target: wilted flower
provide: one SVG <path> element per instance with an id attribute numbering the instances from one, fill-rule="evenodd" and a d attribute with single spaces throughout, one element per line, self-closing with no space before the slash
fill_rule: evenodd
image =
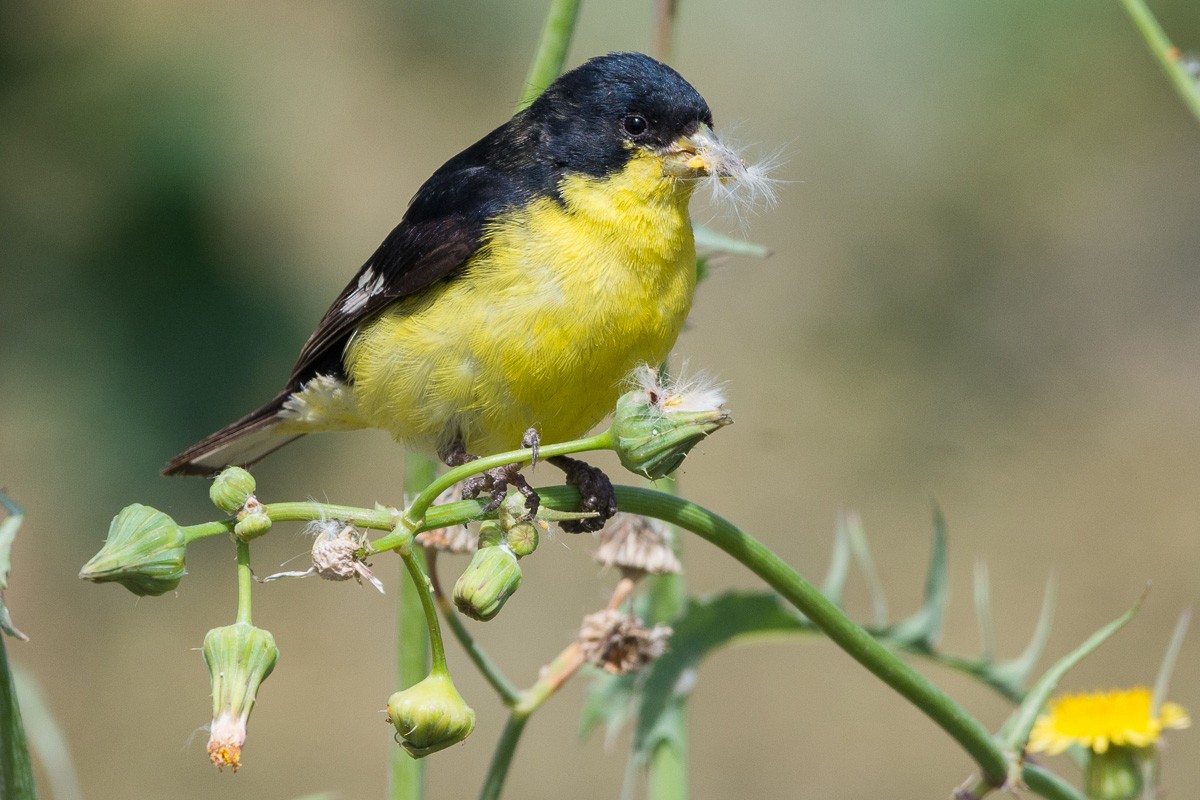
<path id="1" fill-rule="evenodd" d="M 623 466 L 632 471 L 654 480 L 667 476 L 679 467 L 689 451 L 701 440 L 720 428 L 733 423 L 720 392 L 712 387 L 697 385 L 665 385 L 651 367 L 643 365 L 634 372 L 632 379 L 637 388 L 621 396 L 617 403 L 612 430 L 615 436 L 615 450 Z"/>
<path id="2" fill-rule="evenodd" d="M 1079 745 L 1089 751 L 1085 777 L 1088 797 L 1104 800 L 1133 800 L 1142 790 L 1142 762 L 1154 757 L 1162 732 L 1167 729 L 1189 727 L 1190 719 L 1182 707 L 1173 703 L 1164 703 L 1156 716 L 1152 711 L 1152 695 L 1144 686 L 1131 689 L 1063 696 L 1051 702 L 1047 713 L 1037 718 L 1026 749 L 1032 752 L 1061 753 L 1073 745 Z"/>
<path id="3" fill-rule="evenodd" d="M 621 512 L 615 515 L 599 533 L 599 546 L 594 555 L 595 560 L 606 566 L 617 566 L 627 573 L 660 575 L 665 574 L 676 574 L 682 571 L 682 567 L 672 548 L 673 533 L 665 524 L 653 518 Z"/>
<path id="4" fill-rule="evenodd" d="M 307 529 L 315 534 L 314 542 L 311 550 L 312 566 L 307 570 L 276 573 L 262 579 L 264 583 L 282 578 L 303 577 L 315 574 L 326 580 L 344 581 L 354 577 L 361 585 L 363 578 L 383 594 L 383 584 L 357 555 L 366 543 L 366 536 L 352 525 L 336 520 L 311 522 Z"/>
<path id="5" fill-rule="evenodd" d="M 610 673 L 620 675 L 638 671 L 663 654 L 672 631 L 669 627 L 657 626 L 648 629 L 640 619 L 612 608 L 585 616 L 577 639 L 587 662 L 601 668 Z"/>
<path id="6" fill-rule="evenodd" d="M 434 671 L 423 680 L 405 690 L 394 693 L 388 701 L 388 716 L 397 733 L 400 745 L 415 758 L 420 758 L 464 740 L 473 730 L 476 718 L 475 712 L 467 705 L 448 675 L 443 672 Z"/>
<path id="7" fill-rule="evenodd" d="M 212 684 L 213 718 L 207 750 L 211 761 L 217 767 L 230 766 L 235 773 L 241 765 L 241 751 L 246 739 L 246 725 L 261 684 L 272 672 L 278 657 L 278 651 L 271 633 L 243 622 L 210 630 L 204 639 L 203 652 L 210 674 Z"/>
<path id="8" fill-rule="evenodd" d="M 79 578 L 96 582 L 118 582 L 137 595 L 157 596 L 175 589 L 185 575 L 186 538 L 181 528 L 167 514 L 147 506 L 134 504 L 123 509 L 113 520 L 104 546 L 81 570 Z"/>

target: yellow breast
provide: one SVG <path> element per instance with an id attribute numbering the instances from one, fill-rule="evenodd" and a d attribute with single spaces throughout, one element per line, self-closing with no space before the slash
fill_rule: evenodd
<path id="1" fill-rule="evenodd" d="M 563 203 L 543 198 L 493 224 L 487 244 L 470 259 L 463 274 L 394 305 L 356 333 L 347 349 L 346 363 L 363 421 L 419 446 L 434 448 L 461 434 L 470 452 L 486 454 L 519 447 L 523 431 L 535 426 L 546 443 L 581 436 L 612 409 L 624 378 L 638 363 L 663 361 L 675 341 L 690 308 L 695 285 L 695 252 L 687 208 L 692 185 L 664 176 L 657 158 L 635 155 L 623 171 L 603 179 L 570 175 L 560 186 Z"/>

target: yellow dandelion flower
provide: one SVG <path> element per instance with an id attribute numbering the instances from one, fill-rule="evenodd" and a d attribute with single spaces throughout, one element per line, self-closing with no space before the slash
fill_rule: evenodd
<path id="1" fill-rule="evenodd" d="M 1149 748 L 1155 745 L 1164 729 L 1187 728 L 1190 724 L 1189 714 L 1180 706 L 1173 703 L 1163 704 L 1156 718 L 1151 712 L 1152 699 L 1150 691 L 1143 686 L 1130 689 L 1062 696 L 1051 702 L 1047 713 L 1038 718 L 1033 727 L 1027 748 L 1031 752 L 1043 752 L 1053 755 L 1064 751 L 1074 743 L 1103 755 L 1111 747 Z"/>

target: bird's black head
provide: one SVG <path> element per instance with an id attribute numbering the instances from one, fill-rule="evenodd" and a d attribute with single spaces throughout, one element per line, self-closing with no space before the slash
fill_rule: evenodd
<path id="1" fill-rule="evenodd" d="M 663 156 L 671 154 L 687 155 L 680 142 L 701 133 L 706 134 L 713 124 L 708 104 L 688 82 L 670 67 L 640 53 L 614 53 L 592 59 L 560 77 L 526 110 L 520 126 L 535 137 L 537 156 L 555 169 L 602 176 L 622 168 L 639 149 Z"/>

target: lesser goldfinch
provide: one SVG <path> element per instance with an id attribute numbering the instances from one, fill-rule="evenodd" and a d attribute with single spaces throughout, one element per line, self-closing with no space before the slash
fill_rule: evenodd
<path id="1" fill-rule="evenodd" d="M 537 441 L 566 441 L 584 434 L 612 409 L 624 379 L 640 363 L 658 364 L 669 354 L 691 306 L 696 280 L 696 257 L 688 205 L 698 178 L 736 179 L 745 172 L 739 159 L 714 136 L 712 114 L 702 96 L 673 69 L 641 53 L 615 53 L 595 58 L 560 77 L 534 103 L 440 167 L 414 195 L 402 220 L 340 293 L 302 349 L 285 388 L 268 403 L 191 447 L 168 463 L 163 474 L 211 474 L 228 465 L 248 465 L 306 433 L 378 427 L 407 445 L 436 452 L 450 465 Z M 584 508 L 601 514 L 570 527 L 596 530 L 616 507 L 604 474 L 575 459 L 552 459 L 582 491 Z M 537 502 L 524 480 L 512 470 L 492 475 L 493 497 L 512 481 Z"/>

